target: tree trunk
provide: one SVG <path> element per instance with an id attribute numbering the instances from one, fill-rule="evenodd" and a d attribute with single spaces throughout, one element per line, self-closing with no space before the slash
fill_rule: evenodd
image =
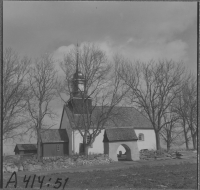
<path id="1" fill-rule="evenodd" d="M 88 155 L 88 151 L 87 140 L 87 133 L 85 133 L 83 139 L 83 152 L 86 157 Z"/>
<path id="2" fill-rule="evenodd" d="M 84 155 L 87 156 L 88 156 L 88 147 L 86 143 L 84 146 Z"/>
<path id="3" fill-rule="evenodd" d="M 169 151 L 172 143 L 171 134 L 172 133 L 171 130 L 172 129 L 170 125 L 170 128 L 167 132 L 167 151 Z"/>
<path id="4" fill-rule="evenodd" d="M 160 140 L 159 131 L 155 131 L 156 139 L 156 149 L 159 150 L 161 149 L 160 144 Z"/>
<path id="5" fill-rule="evenodd" d="M 167 151 L 169 151 L 171 146 L 171 132 L 169 132 L 167 140 Z"/>
<path id="6" fill-rule="evenodd" d="M 170 143 L 171 142 L 167 141 L 167 151 L 169 151 L 171 146 L 170 147 Z"/>
<path id="7" fill-rule="evenodd" d="M 38 128 L 38 136 L 37 149 L 37 160 L 40 161 L 41 159 L 41 138 L 40 131 Z"/>
<path id="8" fill-rule="evenodd" d="M 196 134 L 193 138 L 193 148 L 196 149 L 197 149 L 196 144 Z"/>
<path id="9" fill-rule="evenodd" d="M 196 136 L 195 134 L 193 140 L 193 145 L 194 149 L 197 149 Z"/>
<path id="10" fill-rule="evenodd" d="M 194 150 L 195 149 L 197 149 L 196 144 L 196 133 L 195 135 L 191 129 L 191 133 L 193 145 Z"/>
<path id="11" fill-rule="evenodd" d="M 189 149 L 188 142 L 187 134 L 185 126 L 185 121 L 183 121 L 184 132 L 185 142 L 187 151 Z"/>
<path id="12" fill-rule="evenodd" d="M 38 134 L 37 133 L 38 137 L 38 144 L 37 157 L 38 161 L 41 161 L 41 132 L 42 120 L 41 122 L 42 114 L 42 105 L 40 101 L 39 105 L 39 109 L 38 122 L 38 130 L 37 128 Z"/>

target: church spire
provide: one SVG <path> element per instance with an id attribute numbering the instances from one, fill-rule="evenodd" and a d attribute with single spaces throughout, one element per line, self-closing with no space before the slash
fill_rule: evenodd
<path id="1" fill-rule="evenodd" d="M 90 113 L 92 109 L 92 100 L 87 94 L 86 89 L 85 91 L 86 84 L 86 80 L 83 74 L 80 70 L 79 66 L 82 68 L 81 65 L 81 61 L 79 65 L 79 49 L 78 43 L 77 43 L 75 54 L 74 56 L 76 60 L 75 61 L 75 72 L 71 81 L 71 87 L 70 100 L 68 101 L 68 105 L 71 110 L 73 110 L 73 113 L 76 114 L 84 114 L 89 112 Z"/>
<path id="2" fill-rule="evenodd" d="M 75 67 L 75 72 L 72 79 L 72 92 L 73 96 L 81 96 L 84 91 L 85 87 L 85 78 L 84 76 L 79 69 L 81 69 L 77 67 L 81 66 L 79 64 L 79 53 L 78 44 L 77 42 L 76 53 L 75 51 L 76 55 L 75 54 L 76 58 L 76 61 L 75 59 L 76 63 L 75 62 L 76 66 L 75 64 L 76 69 Z"/>

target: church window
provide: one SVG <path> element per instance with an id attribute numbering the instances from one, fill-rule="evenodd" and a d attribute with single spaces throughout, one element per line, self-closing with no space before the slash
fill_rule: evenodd
<path id="1" fill-rule="evenodd" d="M 144 134 L 142 133 L 141 132 L 138 136 L 138 140 L 144 141 Z"/>

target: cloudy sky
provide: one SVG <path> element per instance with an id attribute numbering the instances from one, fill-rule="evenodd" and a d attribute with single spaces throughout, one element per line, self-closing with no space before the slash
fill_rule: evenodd
<path id="1" fill-rule="evenodd" d="M 20 54 L 29 56 L 33 58 L 38 57 L 42 54 L 47 53 L 53 54 L 55 58 L 62 58 L 64 53 L 70 49 L 75 43 L 92 42 L 97 43 L 100 47 L 107 52 L 109 57 L 116 53 L 120 53 L 132 60 L 138 59 L 145 61 L 162 58 L 172 59 L 176 61 L 182 60 L 192 72 L 196 72 L 197 62 L 197 2 L 91 2 L 37 1 L 33 2 L 29 1 L 3 1 L 3 33 L 4 47 L 11 47 Z M 61 113 L 62 109 L 59 103 L 58 112 Z"/>
<path id="2" fill-rule="evenodd" d="M 4 1 L 4 14 L 3 20 L 4 26 L 3 31 L 4 47 L 11 47 L 20 53 L 33 57 L 37 57 L 44 53 L 54 53 L 56 57 L 63 56 L 64 52 L 78 42 L 92 42 L 96 43 L 110 55 L 117 52 L 123 53 L 127 57 L 131 59 L 138 59 L 146 61 L 150 59 L 165 58 L 173 59 L 178 61 L 182 60 L 193 68 L 191 69 L 196 69 L 196 61 L 197 53 L 196 49 L 197 39 L 197 2 L 67 2 L 59 1 L 42 2 L 38 1 L 34 2 L 14 1 Z"/>

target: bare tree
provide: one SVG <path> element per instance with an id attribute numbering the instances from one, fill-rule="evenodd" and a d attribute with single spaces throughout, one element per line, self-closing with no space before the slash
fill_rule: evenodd
<path id="1" fill-rule="evenodd" d="M 160 132 L 160 134 L 162 138 L 166 144 L 167 146 L 167 150 L 169 151 L 172 145 L 180 145 L 182 144 L 181 137 L 180 139 L 182 132 L 182 127 L 180 127 L 179 117 L 174 111 L 173 105 L 170 105 L 168 109 L 170 111 L 163 116 L 163 117 L 165 125 L 163 127 Z"/>
<path id="2" fill-rule="evenodd" d="M 26 82 L 28 70 L 30 63 L 30 59 L 26 58 L 28 57 L 21 58 L 10 48 L 4 49 L 3 64 L 3 119 L 3 138 L 4 140 L 15 137 L 23 134 L 27 131 L 22 127 L 26 126 L 29 121 L 29 118 L 28 118 L 26 113 L 27 109 L 27 105 L 25 100 L 29 87 Z"/>
<path id="3" fill-rule="evenodd" d="M 68 93 L 68 95 L 73 93 L 73 88 L 69 85 L 72 84 L 71 78 L 72 80 L 72 76 L 76 71 L 76 66 L 78 63 L 80 72 L 83 74 L 85 83 L 83 91 L 80 93 L 82 101 L 82 110 L 86 110 L 80 114 L 76 114 L 76 110 L 71 110 L 67 117 L 70 117 L 72 130 L 78 130 L 81 135 L 83 139 L 83 149 L 85 155 L 89 154 L 88 153 L 88 149 L 105 126 L 107 122 L 117 115 L 118 113 L 114 108 L 121 102 L 124 96 L 128 91 L 127 87 L 123 85 L 122 80 L 118 77 L 117 67 L 110 63 L 108 61 L 105 53 L 93 44 L 86 44 L 77 53 L 77 49 L 74 50 L 67 54 L 64 61 L 61 66 L 66 75 L 65 85 L 63 86 L 68 87 L 62 91 Z M 92 106 L 84 103 L 87 98 L 92 98 Z M 66 102 L 61 96 L 62 99 Z"/>
<path id="4" fill-rule="evenodd" d="M 189 149 L 189 141 L 192 139 L 194 149 L 196 149 L 197 128 L 197 83 L 195 77 L 191 74 L 190 74 L 185 81 L 182 87 L 182 90 L 180 94 L 178 95 L 173 104 L 174 104 L 175 112 L 179 115 L 181 124 L 182 124 L 184 136 L 185 140 L 186 148 Z M 188 133 L 191 132 L 191 135 Z"/>
<path id="5" fill-rule="evenodd" d="M 193 144 L 193 148 L 196 149 L 197 147 L 196 143 L 197 144 L 196 140 L 197 136 L 197 82 L 194 76 L 191 75 L 189 79 L 186 83 L 183 88 L 183 102 L 185 103 L 186 107 L 186 118 L 185 118 L 191 133 L 192 140 Z"/>
<path id="6" fill-rule="evenodd" d="M 125 81 L 126 85 L 130 87 L 131 91 L 129 97 L 131 101 L 137 108 L 145 113 L 153 125 L 156 137 L 156 146 L 158 151 L 161 147 L 160 146 L 160 130 L 171 121 L 165 121 L 164 117 L 168 111 L 168 108 L 172 102 L 180 92 L 182 88 L 181 89 L 182 84 L 182 80 L 184 73 L 184 68 L 181 63 L 176 63 L 172 61 L 163 60 L 156 63 L 153 61 L 146 63 L 142 63 L 138 61 L 134 64 L 128 61 L 123 58 L 117 57 L 121 63 L 121 68 L 119 74 L 121 78 Z"/>
<path id="7" fill-rule="evenodd" d="M 184 84 L 182 90 L 180 93 L 175 99 L 173 102 L 174 110 L 179 117 L 180 118 L 179 120 L 180 124 L 183 129 L 183 133 L 185 141 L 186 149 L 189 149 L 189 142 L 191 138 L 191 136 L 189 134 L 190 129 L 187 123 L 188 111 L 188 103 L 184 100 L 187 100 L 183 97 L 185 96 L 185 92 L 184 88 L 185 90 Z"/>
<path id="8" fill-rule="evenodd" d="M 52 125 L 45 124 L 44 120 L 46 116 L 47 117 L 51 119 L 51 121 L 52 121 L 56 119 L 56 114 L 52 109 L 51 105 L 50 104 L 54 99 L 57 95 L 56 90 L 57 79 L 56 72 L 54 69 L 53 59 L 49 56 L 43 56 L 39 59 L 35 59 L 35 63 L 31 68 L 29 74 L 28 81 L 29 87 L 30 85 L 29 95 L 26 100 L 28 105 L 28 112 L 31 119 L 31 123 L 30 128 L 35 131 L 37 138 L 37 157 L 39 161 L 41 158 L 41 135 L 42 129 L 44 129 L 52 127 L 55 123 L 50 124 Z"/>

